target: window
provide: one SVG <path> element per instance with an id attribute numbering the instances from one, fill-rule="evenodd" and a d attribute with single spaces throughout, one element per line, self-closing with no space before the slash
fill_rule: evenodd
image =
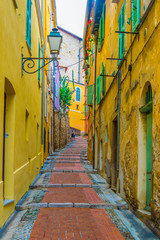
<path id="1" fill-rule="evenodd" d="M 97 80 L 96 84 L 97 82 L 97 106 L 100 102 L 100 76 L 98 76 Z"/>
<path id="2" fill-rule="evenodd" d="M 31 0 L 27 0 L 27 5 L 26 20 L 26 39 L 29 47 L 31 50 L 31 7 L 32 3 Z"/>
<path id="3" fill-rule="evenodd" d="M 76 109 L 79 110 L 79 105 L 76 105 Z"/>
<path id="4" fill-rule="evenodd" d="M 99 23 L 99 50 L 100 52 L 101 48 L 104 38 L 105 34 L 105 4 L 103 4 L 102 13 Z"/>
<path id="5" fill-rule="evenodd" d="M 81 99 L 81 91 L 79 87 L 77 87 L 76 90 L 76 101 L 79 101 L 80 103 Z"/>
<path id="6" fill-rule="evenodd" d="M 41 51 L 40 42 L 38 45 L 38 58 L 42 57 L 41 56 Z M 38 77 L 38 81 L 40 81 L 40 70 L 38 70 Z M 38 69 L 41 67 L 40 64 L 40 59 L 38 59 Z"/>
<path id="7" fill-rule="evenodd" d="M 119 58 L 122 59 L 124 55 L 125 49 L 125 34 L 123 33 L 119 33 Z M 125 2 L 122 7 L 122 8 L 119 18 L 118 22 L 119 26 L 119 31 L 120 31 L 124 32 L 125 30 Z M 122 60 L 119 60 L 119 64 L 121 61 Z"/>
<path id="8" fill-rule="evenodd" d="M 132 31 L 134 32 L 136 28 L 140 22 L 140 0 L 133 0 L 132 3 Z"/>

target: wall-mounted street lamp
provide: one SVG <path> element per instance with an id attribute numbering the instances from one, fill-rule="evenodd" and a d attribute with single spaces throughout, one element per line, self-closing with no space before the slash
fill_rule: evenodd
<path id="1" fill-rule="evenodd" d="M 23 57 L 23 53 L 22 56 L 22 77 L 23 75 L 23 71 L 24 71 L 29 74 L 32 74 L 37 72 L 45 66 L 54 61 L 58 59 L 55 57 L 51 58 L 47 58 L 29 57 Z M 61 45 L 62 41 L 62 37 L 58 31 L 58 29 L 57 28 L 53 28 L 48 37 L 49 44 L 50 48 L 50 54 L 59 54 L 59 52 Z M 33 60 L 50 60 L 41 67 L 34 71 L 27 71 L 25 68 L 25 66 L 30 69 L 34 68 L 35 64 L 35 61 Z"/>

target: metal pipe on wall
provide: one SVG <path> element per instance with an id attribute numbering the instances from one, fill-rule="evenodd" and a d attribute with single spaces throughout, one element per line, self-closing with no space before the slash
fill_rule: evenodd
<path id="1" fill-rule="evenodd" d="M 93 97 L 94 95 L 93 104 L 93 168 L 95 168 L 95 114 L 96 110 L 95 112 L 96 100 L 96 67 L 97 51 L 97 36 L 95 36 L 95 52 L 94 56 L 95 54 L 94 59 L 94 92 Z"/>

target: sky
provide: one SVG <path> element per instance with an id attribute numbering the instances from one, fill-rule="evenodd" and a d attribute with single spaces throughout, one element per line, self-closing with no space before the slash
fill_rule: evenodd
<path id="1" fill-rule="evenodd" d="M 56 0 L 57 19 L 57 25 L 82 38 L 83 38 L 84 21 L 85 17 L 86 6 L 87 0 Z"/>

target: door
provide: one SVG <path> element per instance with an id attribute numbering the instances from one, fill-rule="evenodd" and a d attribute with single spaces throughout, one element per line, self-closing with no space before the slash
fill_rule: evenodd
<path id="1" fill-rule="evenodd" d="M 101 139 L 100 144 L 100 159 L 99 170 L 101 171 L 102 170 L 103 160 L 103 143 Z"/>
<path id="2" fill-rule="evenodd" d="M 146 149 L 147 165 L 146 163 L 147 167 L 147 171 L 146 176 L 147 177 L 146 182 L 147 186 L 146 187 L 146 206 L 149 206 L 149 208 L 151 204 L 152 190 L 152 112 L 151 112 L 147 114 L 147 122 L 146 127 L 147 125 L 146 138 Z"/>
<path id="3" fill-rule="evenodd" d="M 116 191 L 117 187 L 117 144 L 118 128 L 117 117 L 113 122 L 113 136 L 112 151 L 112 157 L 111 172 L 111 186 L 112 190 Z"/>

